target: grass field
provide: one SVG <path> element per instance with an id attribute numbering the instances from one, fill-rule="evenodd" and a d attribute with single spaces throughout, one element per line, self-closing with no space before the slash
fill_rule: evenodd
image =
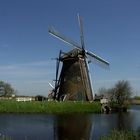
<path id="1" fill-rule="evenodd" d="M 101 106 L 99 102 L 95 102 L 89 103 L 91 102 L 51 102 L 45 101 L 41 102 L 37 101 L 27 102 L 20 102 L 9 100 L 0 100 L 0 113 L 100 113 L 101 109 Z"/>

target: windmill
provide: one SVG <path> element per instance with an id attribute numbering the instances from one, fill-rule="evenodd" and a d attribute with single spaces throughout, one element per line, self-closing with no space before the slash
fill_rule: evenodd
<path id="1" fill-rule="evenodd" d="M 106 66 L 109 66 L 109 62 L 108 62 L 94 53 L 85 49 L 84 39 L 83 30 L 83 26 L 82 19 L 78 13 L 78 19 L 80 30 L 80 35 L 81 45 L 68 38 L 61 34 L 53 28 L 50 28 L 49 31 L 50 34 L 68 44 L 74 48 L 70 51 L 66 53 L 64 53 L 61 51 L 60 50 L 59 56 L 57 60 L 56 71 L 56 77 L 54 91 L 53 98 L 59 100 L 81 100 L 88 101 L 93 100 L 93 90 L 92 86 L 91 81 L 88 64 L 87 59 L 88 56 L 92 57 L 96 62 Z M 60 69 L 59 65 L 61 61 L 62 62 L 62 66 L 61 70 L 58 69 Z M 59 74 L 59 79 L 58 77 Z"/>

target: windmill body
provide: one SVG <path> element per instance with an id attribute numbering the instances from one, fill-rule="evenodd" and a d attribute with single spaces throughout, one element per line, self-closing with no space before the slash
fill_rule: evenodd
<path id="1" fill-rule="evenodd" d="M 53 98 L 59 100 L 76 100 L 89 101 L 93 100 L 93 94 L 90 76 L 89 73 L 88 65 L 87 60 L 86 60 L 88 56 L 90 56 L 95 60 L 98 62 L 108 66 L 109 64 L 108 62 L 95 54 L 86 50 L 85 51 L 82 23 L 81 17 L 78 14 L 78 19 L 80 27 L 80 31 L 81 45 L 79 45 L 75 42 L 61 34 L 52 28 L 49 31 L 49 33 L 57 38 L 74 47 L 71 51 L 62 54 L 62 53 L 60 50 L 59 58 L 57 62 L 56 75 L 56 80 L 55 87 L 54 91 Z M 60 71 L 59 77 L 58 79 L 59 65 L 61 61 L 62 63 L 62 67 Z"/>
<path id="2" fill-rule="evenodd" d="M 59 84 L 60 82 L 59 87 L 57 95 L 58 95 L 57 98 L 59 100 L 85 100 L 83 101 L 91 100 L 93 99 L 92 90 L 89 78 L 88 77 L 88 72 L 85 59 L 84 58 L 82 54 L 83 53 L 76 49 L 71 50 L 73 51 L 68 52 L 68 53 L 63 55 L 61 58 L 62 63 L 63 63 L 60 75 Z"/>

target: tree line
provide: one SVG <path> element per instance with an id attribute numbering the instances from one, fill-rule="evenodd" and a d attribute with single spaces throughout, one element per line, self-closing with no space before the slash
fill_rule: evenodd
<path id="1" fill-rule="evenodd" d="M 98 90 L 98 95 L 106 97 L 109 99 L 110 104 L 116 104 L 121 107 L 125 105 L 126 105 L 126 101 L 128 101 L 132 94 L 133 94 L 131 85 L 130 85 L 129 81 L 121 80 L 123 81 L 118 81 L 113 87 L 108 89 L 104 88 L 103 87 Z M 16 90 L 11 86 L 12 85 L 8 83 L 3 81 L 0 81 L 0 96 L 2 96 L 6 97 L 11 96 L 16 94 Z"/>

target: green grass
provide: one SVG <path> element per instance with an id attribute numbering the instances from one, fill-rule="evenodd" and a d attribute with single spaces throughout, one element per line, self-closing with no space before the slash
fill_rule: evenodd
<path id="1" fill-rule="evenodd" d="M 12 138 L 8 136 L 2 135 L 1 137 L 0 135 L 0 140 L 14 140 Z"/>
<path id="2" fill-rule="evenodd" d="M 128 130 L 113 130 L 110 134 L 106 136 L 103 136 L 99 139 L 102 140 L 140 140 L 140 133 L 138 132 L 136 132 Z"/>
<path id="3" fill-rule="evenodd" d="M 4 101 L 6 100 L 1 100 L 0 103 L 0 113 L 100 113 L 101 107 L 100 103 L 98 102 L 92 102 L 94 103 L 86 102 L 50 102 L 46 101 L 42 102 L 37 101 L 27 102 L 19 102 L 10 100 Z"/>

